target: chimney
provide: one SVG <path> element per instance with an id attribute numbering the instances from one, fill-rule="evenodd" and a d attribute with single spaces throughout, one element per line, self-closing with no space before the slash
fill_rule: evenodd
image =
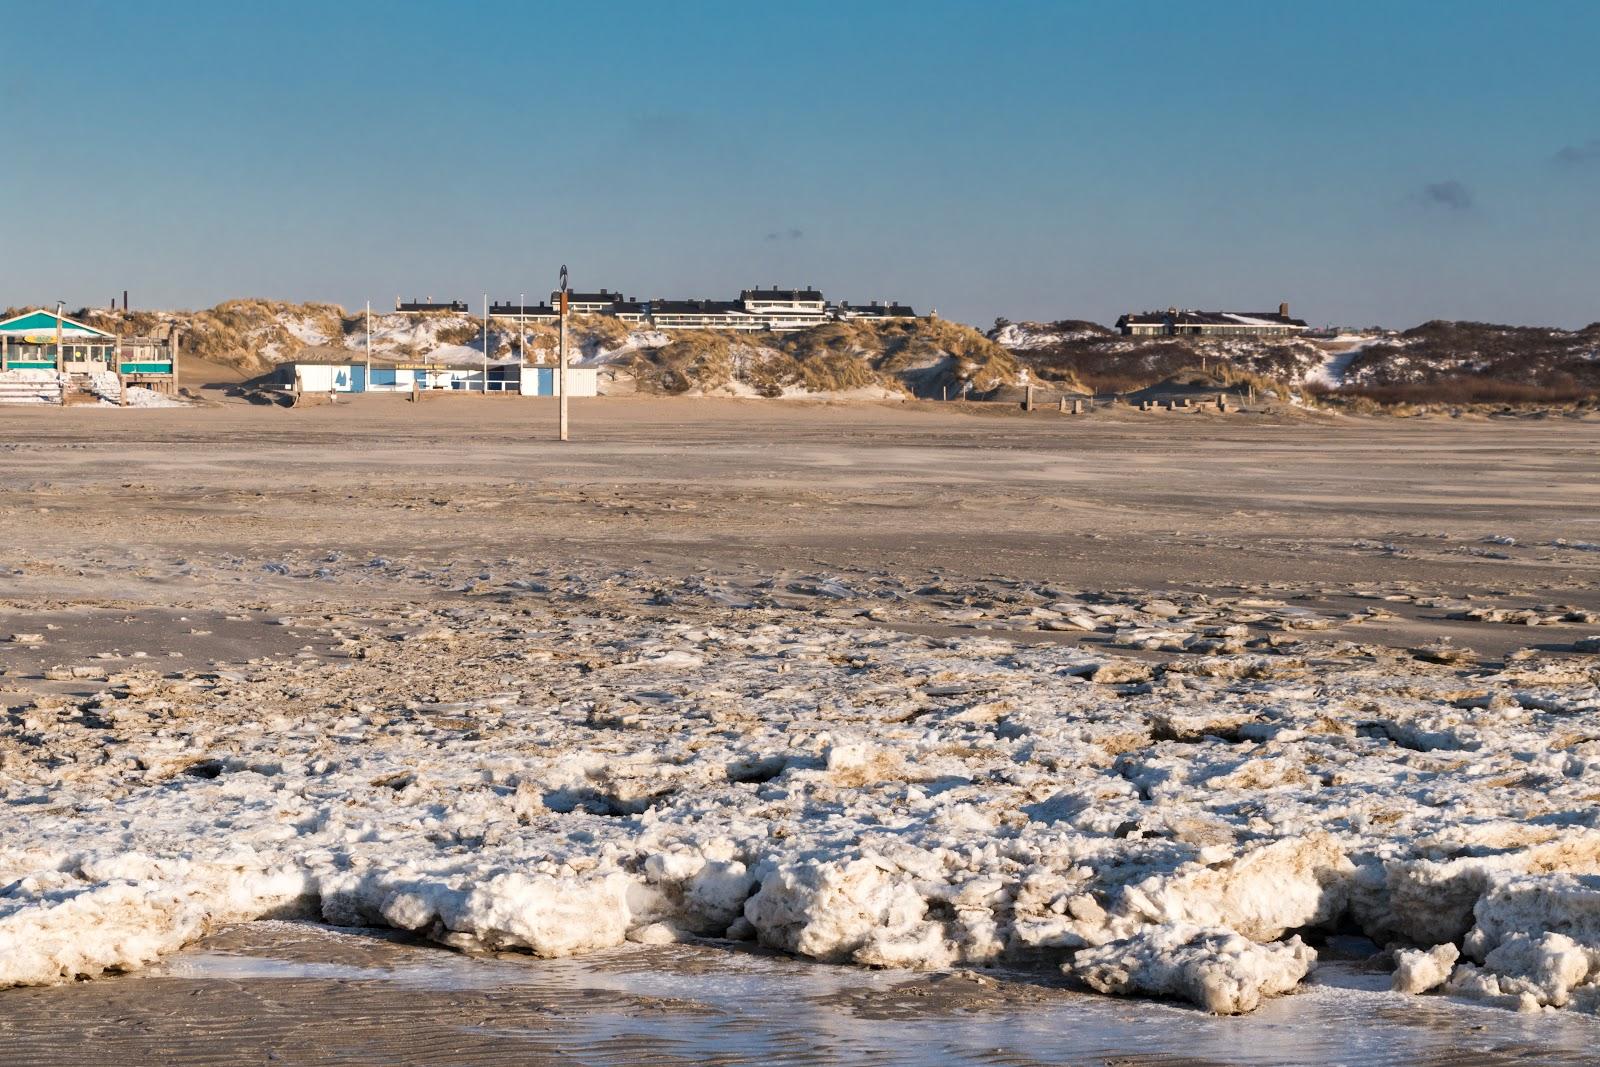
<path id="1" fill-rule="evenodd" d="M 1279 313 L 1281 317 L 1287 318 L 1289 315 L 1289 304 L 1286 302 L 1281 302 L 1279 306 Z"/>

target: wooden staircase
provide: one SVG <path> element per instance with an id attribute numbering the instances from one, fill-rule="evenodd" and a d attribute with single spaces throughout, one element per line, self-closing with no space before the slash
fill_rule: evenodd
<path id="1" fill-rule="evenodd" d="M 87 379 L 69 375 L 62 384 L 63 390 L 60 401 L 62 406 L 99 405 L 103 399 Z"/>

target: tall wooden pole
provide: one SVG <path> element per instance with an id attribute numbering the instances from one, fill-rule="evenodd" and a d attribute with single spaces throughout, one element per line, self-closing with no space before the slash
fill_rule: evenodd
<path id="1" fill-rule="evenodd" d="M 569 310 L 569 292 L 564 284 L 560 296 L 559 343 L 557 374 L 558 403 L 559 413 L 559 440 L 565 442 L 569 440 L 569 422 L 566 372 L 567 360 L 567 321 Z"/>
<path id="2" fill-rule="evenodd" d="M 371 330 L 372 326 L 370 301 L 366 301 L 365 371 L 364 372 L 363 391 L 370 391 L 372 387 L 371 372 L 371 361 L 372 339 Z"/>
<path id="3" fill-rule="evenodd" d="M 483 357 L 482 361 L 483 379 L 482 394 L 487 397 L 489 385 L 489 361 L 488 357 L 489 339 L 489 301 L 488 294 L 483 294 Z"/>

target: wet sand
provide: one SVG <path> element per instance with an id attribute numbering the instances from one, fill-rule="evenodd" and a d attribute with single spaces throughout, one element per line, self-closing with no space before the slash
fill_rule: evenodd
<path id="1" fill-rule="evenodd" d="M 1349 638 L 1403 649 L 1445 635 L 1492 658 L 1523 647 L 1567 648 L 1595 624 L 1507 625 L 1455 619 L 1429 599 L 1443 595 L 1511 609 L 1548 605 L 1600 610 L 1600 424 L 1593 421 L 1216 419 L 1191 416 L 1065 417 L 901 406 L 608 399 L 575 404 L 576 442 L 550 442 L 550 404 L 452 396 L 414 405 L 389 397 L 292 411 L 236 406 L 195 411 L 6 411 L 0 433 L 0 636 L 40 632 L 44 645 L 0 641 L 0 704 L 13 709 L 41 694 L 89 695 L 99 679 L 48 676 L 54 664 L 144 661 L 158 670 L 236 664 L 251 657 L 325 654 L 326 635 L 279 624 L 280 616 L 333 607 L 379 622 L 421 602 L 471 598 L 476 567 L 627 569 L 748 582 L 777 572 L 1002 582 L 1024 579 L 1081 589 L 1255 592 L 1312 609 L 1340 611 L 1384 593 L 1394 618 L 1364 622 Z M 152 972 L 59 987 L 0 991 L 0 1062 L 635 1063 L 639 1062 L 1420 1063 L 1585 1062 L 1596 1032 L 1586 1019 L 1531 1023 L 1504 1012 L 1378 994 L 1388 979 L 1330 967 L 1320 986 L 1233 1021 L 1152 1002 L 1112 1002 L 1028 978 L 874 972 L 804 963 L 723 945 L 623 949 L 575 960 L 473 959 L 387 937 L 273 923 L 219 932 Z M 372 557 L 459 575 L 461 582 L 318 582 L 316 568 Z M 1095 643 L 1096 636 L 979 626 L 1002 638 Z"/>
<path id="2" fill-rule="evenodd" d="M 890 1065 L 940 1063 L 1011 1067 L 1064 1063 L 1132 1067 L 1346 1063 L 1423 1067 L 1590 1063 L 1595 1024 L 1581 1018 L 1520 1017 L 1492 1009 L 1416 1001 L 1385 992 L 1387 979 L 1350 964 L 1330 963 L 1303 993 L 1273 1002 L 1251 1017 L 1217 1019 L 1183 1007 L 1145 1001 L 1114 1001 L 1070 990 L 1035 974 L 884 972 L 809 963 L 731 943 L 623 948 L 565 960 L 536 960 L 515 954 L 466 958 L 386 934 L 266 921 L 218 933 L 147 973 L 56 988 L 0 992 L 0 1059 L 43 1067 L 90 1062 L 189 1064 L 677 1064 Z"/>

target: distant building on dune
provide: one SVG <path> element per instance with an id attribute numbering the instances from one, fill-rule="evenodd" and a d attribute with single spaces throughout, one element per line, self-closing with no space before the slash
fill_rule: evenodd
<path id="1" fill-rule="evenodd" d="M 866 305 L 851 305 L 847 302 L 842 302 L 832 309 L 833 317 L 842 321 L 862 319 L 878 321 L 917 318 L 916 314 L 911 307 L 898 303 L 873 301 Z"/>
<path id="2" fill-rule="evenodd" d="M 468 304 L 462 301 L 434 302 L 431 297 L 424 301 L 402 302 L 397 296 L 396 301 L 396 311 L 402 313 L 424 313 L 428 312 L 469 313 Z"/>
<path id="3" fill-rule="evenodd" d="M 557 321 L 559 317 L 557 309 L 549 304 L 515 304 L 507 302 L 491 304 L 489 311 L 491 318 L 512 318 L 524 321 L 549 323 Z"/>
<path id="4" fill-rule="evenodd" d="M 603 288 L 594 293 L 585 293 L 573 291 L 568 293 L 569 309 L 572 314 L 611 314 L 618 303 L 630 303 L 620 292 L 609 292 Z M 558 306 L 561 294 L 558 290 L 550 293 L 550 303 Z"/>
<path id="5" fill-rule="evenodd" d="M 615 301 L 612 305 L 609 314 L 624 322 L 635 323 L 643 323 L 649 316 L 650 306 L 648 302 L 627 299 Z"/>
<path id="6" fill-rule="evenodd" d="M 604 315 L 626 322 L 665 331 L 680 329 L 717 329 L 744 332 L 790 332 L 807 329 L 833 321 L 882 321 L 918 318 L 912 307 L 892 301 L 855 305 L 845 302 L 830 305 L 822 292 L 814 287 L 788 288 L 745 288 L 736 300 L 672 300 L 659 298 L 643 302 L 603 288 L 595 292 L 568 292 L 569 311 L 576 315 Z M 496 301 L 489 306 L 489 317 L 515 319 L 526 322 L 555 322 L 559 316 L 560 291 L 552 291 L 548 303 L 526 304 Z M 396 302 L 397 310 L 404 313 L 444 312 L 472 314 L 465 302 L 434 303 L 430 301 Z"/>
<path id="7" fill-rule="evenodd" d="M 745 312 L 742 302 L 707 300 L 664 300 L 658 298 L 649 302 L 649 319 L 654 328 L 662 330 L 685 329 L 720 329 L 753 330 L 766 328 L 763 322 Z"/>
<path id="8" fill-rule="evenodd" d="M 1307 322 L 1289 317 L 1289 305 L 1281 302 L 1277 312 L 1215 312 L 1170 308 L 1163 312 L 1156 311 L 1123 315 L 1116 323 L 1117 328 L 1125 336 L 1291 337 L 1300 335 L 1309 329 Z"/>

